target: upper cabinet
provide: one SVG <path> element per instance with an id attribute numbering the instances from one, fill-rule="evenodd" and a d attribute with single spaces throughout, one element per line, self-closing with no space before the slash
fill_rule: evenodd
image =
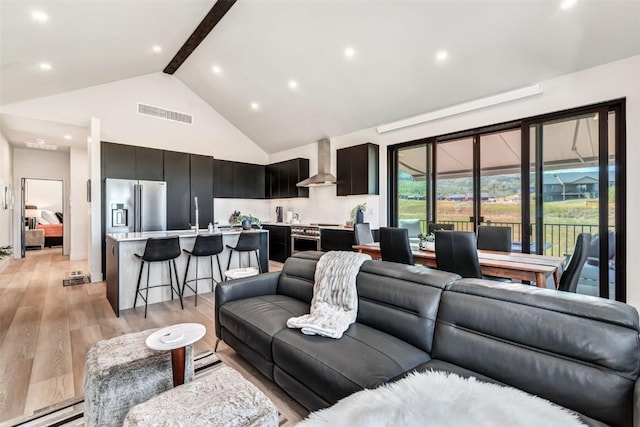
<path id="1" fill-rule="evenodd" d="M 104 142 L 101 145 L 102 177 L 109 178 L 148 180 L 163 181 L 163 150 L 119 144 Z"/>
<path id="2" fill-rule="evenodd" d="M 336 194 L 339 196 L 354 195 L 379 195 L 379 146 L 372 143 L 366 143 L 359 145 L 345 148 L 337 150 L 337 179 Z"/>
<path id="3" fill-rule="evenodd" d="M 265 193 L 265 197 L 270 199 L 283 198 L 310 197 L 308 188 L 295 186 L 297 183 L 309 177 L 309 160 L 302 158 L 296 158 L 291 160 L 270 164 L 265 167 L 265 179 L 264 183 Z"/>
<path id="4" fill-rule="evenodd" d="M 214 160 L 214 177 L 215 197 L 220 198 L 236 198 L 263 199 L 265 196 L 265 166 L 263 165 L 245 163 L 221 160 Z"/>

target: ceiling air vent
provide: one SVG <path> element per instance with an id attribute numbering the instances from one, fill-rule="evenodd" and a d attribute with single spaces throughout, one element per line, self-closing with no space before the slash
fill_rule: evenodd
<path id="1" fill-rule="evenodd" d="M 138 113 L 141 114 L 163 119 L 168 120 L 189 124 L 192 124 L 193 117 L 192 115 L 174 111 L 163 108 L 140 103 L 138 103 Z"/>

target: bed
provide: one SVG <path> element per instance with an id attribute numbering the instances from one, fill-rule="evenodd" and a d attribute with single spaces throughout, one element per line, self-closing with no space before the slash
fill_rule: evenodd
<path id="1" fill-rule="evenodd" d="M 37 224 L 36 229 L 40 229 L 44 230 L 45 245 L 46 247 L 59 246 L 63 246 L 63 224 Z"/>

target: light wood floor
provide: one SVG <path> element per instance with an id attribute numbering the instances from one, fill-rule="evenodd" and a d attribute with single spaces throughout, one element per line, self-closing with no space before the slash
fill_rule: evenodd
<path id="1" fill-rule="evenodd" d="M 132 332 L 184 322 L 196 322 L 207 326 L 207 335 L 195 345 L 195 354 L 214 349 L 215 335 L 213 312 L 213 292 L 200 294 L 196 308 L 192 297 L 185 298 L 185 309 L 181 310 L 179 300 L 149 305 L 147 320 L 143 316 L 143 308 L 125 310 L 117 318 L 106 299 L 105 282 L 63 287 L 62 281 L 66 273 L 73 270 L 87 271 L 86 261 L 69 261 L 59 248 L 28 251 L 24 260 L 12 260 L 0 274 L 0 422 L 31 414 L 40 409 L 71 398 L 82 396 L 83 369 L 87 351 L 97 341 Z M 272 399 L 289 421 L 295 422 L 306 416 L 307 411 L 293 400 L 277 386 L 240 358 L 232 349 L 221 343 L 217 354 L 227 364 L 238 370 Z M 279 270 L 282 264 L 270 263 L 270 271 Z"/>

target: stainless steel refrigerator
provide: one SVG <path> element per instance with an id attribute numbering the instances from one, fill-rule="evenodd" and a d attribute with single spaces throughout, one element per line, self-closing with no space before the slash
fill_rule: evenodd
<path id="1" fill-rule="evenodd" d="M 167 187 L 166 182 L 158 181 L 128 180 L 107 178 L 105 188 L 105 209 L 106 233 L 136 232 L 143 231 L 166 231 L 166 210 L 167 198 L 166 191 Z"/>

